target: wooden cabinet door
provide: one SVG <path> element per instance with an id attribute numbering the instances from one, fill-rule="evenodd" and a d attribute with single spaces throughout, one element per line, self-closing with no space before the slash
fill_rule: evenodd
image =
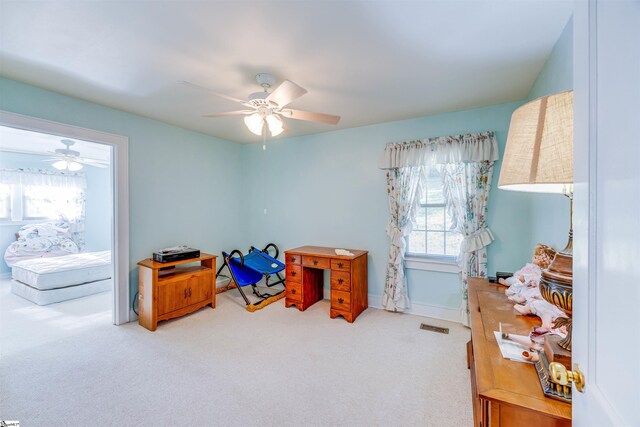
<path id="1" fill-rule="evenodd" d="M 188 296 L 188 305 L 200 302 L 209 299 L 211 299 L 212 295 L 211 277 L 211 273 L 207 274 L 200 274 L 189 279 Z"/>
<path id="2" fill-rule="evenodd" d="M 168 282 L 170 283 L 160 283 L 158 287 L 158 298 L 157 302 L 158 308 L 158 316 L 181 308 L 188 305 L 188 300 L 189 278 L 183 280 Z"/>

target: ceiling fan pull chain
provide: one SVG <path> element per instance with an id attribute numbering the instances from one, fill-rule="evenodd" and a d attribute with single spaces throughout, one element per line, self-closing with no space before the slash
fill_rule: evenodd
<path id="1" fill-rule="evenodd" d="M 267 126 L 263 125 L 262 131 L 263 145 L 263 155 L 264 159 L 263 176 L 263 187 L 264 185 L 263 194 L 263 207 L 264 205 L 263 211 L 264 215 L 267 215 L 267 176 L 268 178 L 267 170 L 268 164 L 267 160 L 266 145 L 266 138 Z"/>

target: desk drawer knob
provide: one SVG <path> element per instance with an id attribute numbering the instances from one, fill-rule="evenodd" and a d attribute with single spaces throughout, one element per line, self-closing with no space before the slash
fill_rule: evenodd
<path id="1" fill-rule="evenodd" d="M 184 296 L 185 300 L 187 297 L 187 293 L 188 291 L 185 287 L 184 292 Z"/>
<path id="2" fill-rule="evenodd" d="M 296 258 L 295 257 L 291 257 L 290 261 L 293 262 L 297 261 L 296 260 Z"/>
<path id="3" fill-rule="evenodd" d="M 313 262 L 314 266 L 318 264 L 318 260 L 313 260 Z"/>
<path id="4" fill-rule="evenodd" d="M 338 263 L 337 266 L 338 264 L 338 268 L 343 268 L 344 264 L 342 263 Z"/>
<path id="5" fill-rule="evenodd" d="M 296 272 L 294 271 L 292 271 L 291 274 L 291 276 L 296 276 Z"/>
<path id="6" fill-rule="evenodd" d="M 338 302 L 341 304 L 344 303 L 344 299 L 342 298 L 338 298 Z"/>
<path id="7" fill-rule="evenodd" d="M 291 292 L 292 294 L 296 294 L 296 289 L 292 289 Z"/>
<path id="8" fill-rule="evenodd" d="M 340 278 L 337 280 L 339 284 L 342 284 L 344 281 L 344 279 Z"/>
<path id="9" fill-rule="evenodd" d="M 190 287 L 188 290 L 188 295 L 190 298 L 192 294 L 192 290 Z"/>

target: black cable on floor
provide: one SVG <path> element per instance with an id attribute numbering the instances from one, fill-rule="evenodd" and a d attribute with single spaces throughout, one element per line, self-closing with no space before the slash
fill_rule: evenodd
<path id="1" fill-rule="evenodd" d="M 138 315 L 138 311 L 136 309 L 136 301 L 138 301 L 138 298 L 139 292 L 136 292 L 134 299 L 132 303 L 132 308 L 135 314 Z"/>

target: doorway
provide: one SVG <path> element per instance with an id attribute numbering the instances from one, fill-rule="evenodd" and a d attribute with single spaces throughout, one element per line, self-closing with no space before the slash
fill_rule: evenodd
<path id="1" fill-rule="evenodd" d="M 109 237 L 113 256 L 111 260 L 113 277 L 112 310 L 111 322 L 116 325 L 120 325 L 129 321 L 130 317 L 129 266 L 129 251 L 128 156 L 128 137 L 98 131 L 26 116 L 10 112 L 0 111 L 0 126 L 17 131 L 34 132 L 49 135 L 56 138 L 93 144 L 101 151 L 108 151 L 110 155 L 110 161 L 108 167 L 108 178 L 110 185 L 110 226 Z M 74 152 L 73 147 L 67 147 Z"/>

